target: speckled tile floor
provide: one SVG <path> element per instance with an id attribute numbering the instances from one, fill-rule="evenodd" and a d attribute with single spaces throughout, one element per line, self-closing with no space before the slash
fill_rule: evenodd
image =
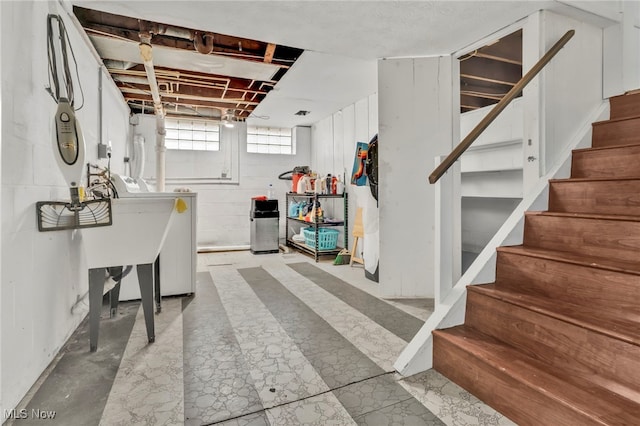
<path id="1" fill-rule="evenodd" d="M 432 300 L 383 300 L 378 297 L 377 284 L 365 279 L 361 267 L 335 266 L 328 262 L 314 263 L 311 258 L 298 254 L 253 255 L 248 252 L 199 254 L 196 295 L 189 298 L 164 298 L 162 313 L 156 315 L 156 342 L 147 345 L 143 316 L 137 302 L 122 303 L 116 319 L 103 318 L 101 342 L 97 353 L 88 353 L 86 322 L 81 325 L 39 384 L 17 408 L 58 410 L 58 415 L 46 424 L 75 425 L 225 425 L 229 426 L 294 425 L 510 425 L 514 424 L 433 370 L 404 378 L 393 371 L 393 362 L 433 309 Z"/>

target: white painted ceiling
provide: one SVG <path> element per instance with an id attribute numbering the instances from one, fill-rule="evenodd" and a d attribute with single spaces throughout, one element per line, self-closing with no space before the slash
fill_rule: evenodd
<path id="1" fill-rule="evenodd" d="M 377 60 L 381 58 L 449 54 L 463 48 L 540 9 L 551 9 L 566 12 L 568 2 L 552 1 L 331 1 L 163 1 L 154 0 L 136 1 L 116 1 L 71 1 L 79 6 L 137 18 L 269 42 L 304 49 L 304 53 L 254 112 L 255 119 L 249 119 L 249 123 L 279 126 L 310 125 L 352 103 L 377 91 Z M 312 113 L 302 118 L 293 114 L 299 110 L 308 110 Z M 606 2 L 574 2 L 578 6 Z"/>

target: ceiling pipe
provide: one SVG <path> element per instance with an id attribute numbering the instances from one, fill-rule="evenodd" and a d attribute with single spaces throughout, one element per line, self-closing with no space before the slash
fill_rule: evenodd
<path id="1" fill-rule="evenodd" d="M 190 118 L 214 121 L 221 121 L 221 109 L 213 107 L 209 108 L 205 107 L 200 107 L 197 109 L 192 108 L 182 105 L 175 105 L 166 110 L 165 117 L 169 117 L 182 116 L 186 118 Z M 144 102 L 138 103 L 140 101 L 136 101 L 131 103 L 134 104 L 141 109 L 145 111 L 149 110 L 153 110 L 153 106 L 144 104 Z"/>
<path id="2" fill-rule="evenodd" d="M 202 34 L 200 31 L 195 31 L 193 39 L 195 50 L 202 54 L 209 54 L 213 52 L 214 44 L 214 35 L 211 33 L 206 33 Z"/>
<path id="3" fill-rule="evenodd" d="M 140 54 L 143 61 L 152 96 L 156 121 L 156 188 L 158 192 L 165 192 L 165 151 L 166 153 L 165 138 L 166 132 L 164 118 L 164 110 L 160 96 L 153 63 L 152 48 L 150 43 L 151 39 L 150 33 L 142 31 L 140 35 L 141 43 L 139 44 Z"/>
<path id="4" fill-rule="evenodd" d="M 153 24 L 152 32 L 155 34 L 168 36 L 178 38 L 193 40 L 194 36 L 192 31 L 184 28 L 177 27 L 161 24 Z"/>
<path id="5" fill-rule="evenodd" d="M 214 34 L 209 32 L 194 31 L 184 28 L 161 24 L 154 23 L 147 21 L 141 21 L 141 25 L 145 27 L 150 34 L 164 35 L 177 38 L 193 41 L 195 50 L 202 54 L 210 54 L 213 52 L 214 44 Z"/>

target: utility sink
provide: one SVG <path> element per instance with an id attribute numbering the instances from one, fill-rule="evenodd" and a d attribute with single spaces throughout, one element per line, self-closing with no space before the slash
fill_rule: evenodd
<path id="1" fill-rule="evenodd" d="M 112 226 L 89 228 L 81 229 L 88 269 L 128 265 L 149 264 L 154 262 L 160 251 L 168 231 L 170 222 L 174 211 L 175 197 L 165 198 L 120 198 L 112 200 Z"/>
<path id="2" fill-rule="evenodd" d="M 90 352 L 96 352 L 98 344 L 99 328 L 106 271 L 107 267 L 120 267 L 126 265 L 135 265 L 137 269 L 142 304 L 149 343 L 155 342 L 153 303 L 154 286 L 153 281 L 153 264 L 161 249 L 168 231 L 176 200 L 174 196 L 165 198 L 121 198 L 112 200 L 112 225 L 81 229 L 89 275 Z M 117 309 L 118 296 L 115 296 L 116 306 L 112 306 L 112 312 Z M 119 282 L 116 286 L 119 292 Z"/>

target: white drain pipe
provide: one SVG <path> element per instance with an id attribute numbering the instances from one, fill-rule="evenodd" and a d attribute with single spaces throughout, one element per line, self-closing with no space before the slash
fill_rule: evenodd
<path id="1" fill-rule="evenodd" d="M 153 64 L 152 49 L 150 42 L 150 36 L 144 38 L 141 34 L 142 43 L 139 44 L 140 53 L 143 60 L 144 65 L 153 100 L 156 119 L 156 190 L 159 192 L 165 192 L 165 151 L 166 153 L 165 138 L 166 133 L 165 124 L 165 115 L 160 96 Z"/>

